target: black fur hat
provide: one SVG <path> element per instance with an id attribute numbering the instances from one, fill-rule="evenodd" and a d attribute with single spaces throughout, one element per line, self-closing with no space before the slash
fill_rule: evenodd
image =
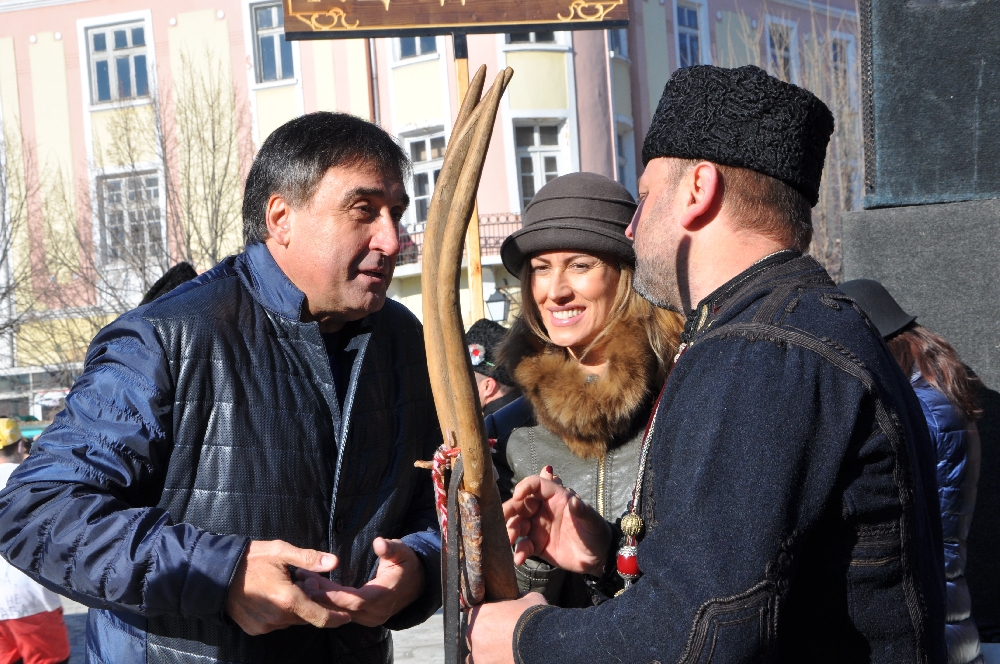
<path id="1" fill-rule="evenodd" d="M 779 179 L 798 191 L 814 206 L 817 202 L 826 149 L 834 127 L 834 118 L 826 105 L 809 91 L 782 81 L 753 65 L 732 69 L 703 65 L 676 70 L 666 85 L 644 142 L 642 157 L 644 165 L 658 156 L 707 160 L 718 164 L 749 169 Z"/>

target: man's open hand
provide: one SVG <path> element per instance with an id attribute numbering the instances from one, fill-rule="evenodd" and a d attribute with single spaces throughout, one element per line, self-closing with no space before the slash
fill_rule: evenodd
<path id="1" fill-rule="evenodd" d="M 229 616 L 249 635 L 259 635 L 293 625 L 311 624 L 317 627 L 338 627 L 350 621 L 350 616 L 344 611 L 331 609 L 310 599 L 290 578 L 289 565 L 315 572 L 328 572 L 336 567 L 338 561 L 334 555 L 317 551 L 297 548 L 286 542 L 276 541 L 251 541 L 237 569 L 229 591 L 226 609 Z"/>
<path id="2" fill-rule="evenodd" d="M 381 625 L 418 598 L 424 589 L 424 567 L 411 548 L 401 541 L 376 538 L 373 543 L 373 549 L 380 560 L 375 577 L 361 588 L 355 588 L 338 584 L 323 576 L 301 569 L 297 570 L 297 580 L 301 588 L 314 600 L 334 609 L 346 612 L 353 622 L 370 627 Z"/>
<path id="3" fill-rule="evenodd" d="M 517 484 L 511 498 L 503 506 L 510 542 L 515 545 L 514 556 L 515 564 L 521 565 L 529 556 L 537 556 L 565 570 L 601 576 L 611 537 L 610 527 L 600 515 L 573 491 L 565 487 L 552 474 L 548 467 L 541 476 L 529 476 Z"/>

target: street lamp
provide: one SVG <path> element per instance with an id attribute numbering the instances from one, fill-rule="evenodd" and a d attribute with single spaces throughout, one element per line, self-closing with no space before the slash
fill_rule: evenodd
<path id="1" fill-rule="evenodd" d="M 495 322 L 502 322 L 507 319 L 509 311 L 510 301 L 506 295 L 497 288 L 495 291 L 488 299 L 485 303 L 489 319 Z"/>

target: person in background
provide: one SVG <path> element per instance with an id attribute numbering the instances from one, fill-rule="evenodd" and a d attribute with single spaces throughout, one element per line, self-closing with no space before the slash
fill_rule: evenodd
<path id="1" fill-rule="evenodd" d="M 487 319 L 481 319 L 473 324 L 467 332 L 466 336 L 475 378 L 477 383 L 479 402 L 484 416 L 490 415 L 519 398 L 521 394 L 507 370 L 498 364 L 496 354 L 499 346 L 503 340 L 507 330 L 498 323 Z"/>
<path id="2" fill-rule="evenodd" d="M 981 459 L 979 434 L 975 422 L 981 414 L 975 390 L 978 379 L 971 375 L 952 346 L 944 339 L 915 322 L 917 318 L 906 313 L 882 284 L 873 280 L 859 279 L 842 283 L 839 287 L 864 310 L 885 340 L 895 358 L 909 378 L 920 403 L 937 454 L 937 474 L 944 540 L 944 556 L 947 587 L 947 623 L 945 629 L 949 664 L 980 664 L 983 660 L 978 629 L 972 617 L 970 592 L 965 579 L 966 543 L 975 506 Z"/>
<path id="3" fill-rule="evenodd" d="M 0 664 L 53 664 L 67 662 L 70 655 L 70 646 L 59 597 L 30 579 L 0 558 Z M 28 442 L 22 435 L 17 421 L 10 418 L 0 418 L 0 488 L 5 487 L 11 474 L 28 454 Z"/>
<path id="4" fill-rule="evenodd" d="M 198 276 L 197 272 L 191 264 L 186 262 L 181 262 L 168 269 L 150 288 L 141 301 L 140 306 L 151 303 L 163 295 L 165 295 L 182 284 L 195 278 Z"/>

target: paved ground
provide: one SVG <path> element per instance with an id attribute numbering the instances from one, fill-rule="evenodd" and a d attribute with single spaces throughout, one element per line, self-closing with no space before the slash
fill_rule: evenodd
<path id="1" fill-rule="evenodd" d="M 444 660 L 442 644 L 442 616 L 440 612 L 422 625 L 408 630 L 393 633 L 394 641 L 395 661 L 401 664 L 443 664 Z M 70 664 L 84 664 L 84 647 L 86 616 L 86 607 L 67 599 L 63 598 L 64 613 L 70 637 L 72 651 Z"/>
<path id="2" fill-rule="evenodd" d="M 442 615 L 440 611 L 424 624 L 409 630 L 393 633 L 394 641 L 395 661 L 401 664 L 443 664 L 444 660 L 442 644 Z M 81 605 L 64 598 L 63 602 L 65 617 L 70 636 L 72 651 L 70 664 L 84 664 L 83 647 L 85 632 L 86 608 Z M 986 664 L 1000 664 L 1000 644 L 983 644 L 983 652 Z"/>

